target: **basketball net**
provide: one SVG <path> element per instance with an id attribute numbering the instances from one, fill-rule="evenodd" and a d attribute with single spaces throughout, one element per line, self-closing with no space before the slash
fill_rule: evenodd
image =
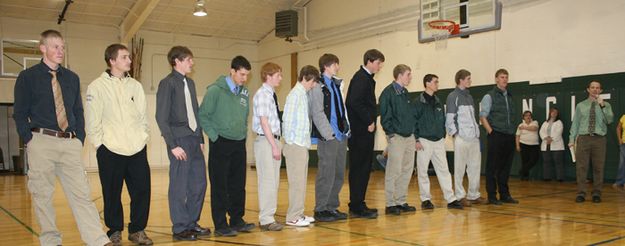
<path id="1" fill-rule="evenodd" d="M 432 29 L 431 31 L 433 32 L 432 37 L 434 37 L 435 41 L 435 49 L 438 50 L 442 50 L 447 48 L 447 42 L 450 35 L 450 32 L 446 29 Z"/>
<path id="2" fill-rule="evenodd" d="M 460 26 L 453 21 L 449 20 L 435 20 L 429 22 L 428 25 L 435 41 L 435 46 L 436 50 L 441 50 L 447 48 L 447 41 L 451 34 L 459 34 Z"/>

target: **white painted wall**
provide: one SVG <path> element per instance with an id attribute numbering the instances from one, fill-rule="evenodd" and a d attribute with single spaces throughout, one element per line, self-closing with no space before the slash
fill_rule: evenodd
<path id="1" fill-rule="evenodd" d="M 228 74 L 231 60 L 235 55 L 244 55 L 252 64 L 252 72 L 247 85 L 253 91 L 260 86 L 257 59 L 257 43 L 238 40 L 231 40 L 185 35 L 180 35 L 147 31 L 140 31 L 137 36 L 144 39 L 144 53 L 142 61 L 141 81 L 147 96 L 149 122 L 151 131 L 148 146 L 148 157 L 152 166 L 167 167 L 169 163 L 166 146 L 162 138 L 154 117 L 156 108 L 156 94 L 160 80 L 172 72 L 167 60 L 167 53 L 172 46 L 178 45 L 187 46 L 193 53 L 194 66 L 193 71 L 189 76 L 195 81 L 198 98 L 198 102 L 201 103 L 207 86 L 211 84 L 221 75 Z M 247 141 L 248 162 L 253 162 L 253 141 Z M 208 156 L 208 144 L 205 150 L 205 158 Z M 253 140 L 251 132 L 248 132 L 248 138 Z M 207 144 L 209 139 L 205 135 L 205 140 Z M 249 125 L 251 126 L 251 119 Z"/>
<path id="2" fill-rule="evenodd" d="M 414 78 L 409 91 L 422 91 L 421 77 L 428 72 L 440 75 L 441 88 L 453 88 L 453 74 L 462 67 L 473 72 L 474 85 L 492 84 L 495 70 L 502 66 L 510 71 L 511 81 L 554 82 L 563 77 L 625 71 L 625 49 L 621 48 L 625 40 L 625 33 L 618 31 L 618 27 L 625 26 L 625 1 L 617 0 L 591 1 L 579 0 L 505 0 L 502 27 L 500 31 L 472 35 L 469 39 L 450 39 L 446 50 L 435 50 L 434 43 L 422 44 L 417 43 L 416 17 L 403 24 L 372 32 L 366 32 L 367 23 L 418 8 L 417 1 L 405 0 L 312 0 L 308 5 L 308 36 L 312 39 L 305 44 L 289 43 L 270 35 L 259 43 L 245 41 L 141 31 L 137 35 L 145 39 L 141 82 L 147 95 L 151 134 L 148 153 L 151 166 L 156 168 L 167 167 L 168 163 L 165 146 L 153 116 L 155 111 L 155 94 L 160 80 L 169 73 L 170 68 L 166 61 L 166 54 L 172 45 L 186 45 L 194 52 L 195 68 L 191 77 L 196 81 L 199 101 L 203 98 L 206 86 L 212 83 L 218 75 L 228 73 L 231 58 L 239 54 L 247 57 L 252 63 L 252 73 L 247 85 L 253 95 L 260 86 L 259 68 L 266 62 L 275 62 L 283 67 L 283 83 L 277 90 L 281 109 L 290 89 L 290 54 L 298 51 L 298 69 L 309 64 L 317 66 L 319 56 L 327 52 L 336 54 L 340 59 L 341 70 L 338 74 L 347 82 L 362 63 L 362 55 L 367 49 L 377 48 L 386 55 L 385 67 L 376 75 L 378 95 L 392 79 L 392 68 L 401 62 L 412 67 Z M 37 39 L 40 32 L 50 28 L 59 29 L 64 34 L 67 45 L 67 66 L 81 76 L 82 90 L 105 69 L 102 52 L 109 44 L 120 41 L 118 28 L 66 23 L 60 26 L 55 23 L 0 17 L 0 38 Z M 14 78 L 0 78 L 0 102 L 13 102 Z M 90 169 L 96 168 L 95 153 L 91 147 L 86 147 L 83 152 L 85 164 Z M 349 29 L 348 37 L 337 40 L 314 40 L 326 34 Z M 254 162 L 253 147 L 254 134 L 248 130 L 248 162 Z M 376 149 L 380 150 L 387 146 L 382 131 L 378 131 Z"/>
<path id="3" fill-rule="evenodd" d="M 340 60 L 341 70 L 338 75 L 348 82 L 362 61 L 362 56 L 367 49 L 376 48 L 383 52 L 386 58 L 385 66 L 376 76 L 376 96 L 392 81 L 392 70 L 395 65 L 403 63 L 413 68 L 413 80 L 408 89 L 412 91 L 422 91 L 422 77 L 429 72 L 439 75 L 442 89 L 455 87 L 454 76 L 456 71 L 464 67 L 472 72 L 473 85 L 494 84 L 494 72 L 502 66 L 510 71 L 510 81 L 529 81 L 533 83 L 556 82 L 564 77 L 625 71 L 625 49 L 621 48 L 625 40 L 625 33 L 616 31 L 615 27 L 625 26 L 625 1 L 609 0 L 599 2 L 579 0 L 504 1 L 503 14 L 501 30 L 471 35 L 470 39 L 450 38 L 446 50 L 436 50 L 434 43 L 421 44 L 417 42 L 416 16 L 414 26 L 399 28 L 388 32 L 363 34 L 368 22 L 387 15 L 394 11 L 399 13 L 406 9 L 418 7 L 414 1 L 355 0 L 350 1 L 313 0 L 308 5 L 308 43 L 303 38 L 303 33 L 297 38 L 305 44 L 290 43 L 273 37 L 267 37 L 259 43 L 259 58 L 285 56 L 298 51 L 298 66 L 317 65 L 319 55 L 327 52 L 336 54 Z M 322 37 L 324 32 L 334 32 L 336 25 L 350 31 L 349 36 L 355 37 L 332 41 Z M 377 131 L 376 150 L 383 150 L 386 145 L 383 131 Z M 300 24 L 300 31 L 305 29 Z"/>
<path id="4" fill-rule="evenodd" d="M 231 40 L 185 35 L 179 35 L 146 31 L 141 31 L 137 34 L 145 40 L 142 62 L 141 82 L 147 95 L 149 123 L 151 131 L 148 146 L 148 159 L 152 168 L 166 168 L 169 164 L 166 147 L 155 120 L 156 92 L 159 83 L 171 70 L 166 57 L 168 50 L 175 45 L 181 45 L 189 47 L 194 54 L 194 72 L 189 76 L 195 80 L 198 94 L 198 101 L 201 102 L 208 85 L 213 83 L 218 76 L 229 72 L 230 62 L 235 55 L 243 55 L 251 61 L 253 70 L 247 85 L 254 92 L 260 85 L 259 71 L 260 67 L 257 56 L 257 43 L 237 40 Z M 64 35 L 66 46 L 67 67 L 77 73 L 81 79 L 81 89 L 84 93 L 88 85 L 107 68 L 102 55 L 106 47 L 113 43 L 119 42 L 118 30 L 114 28 L 66 23 L 60 26 L 50 23 L 3 17 L 0 24 L 0 38 L 25 39 L 38 39 L 41 31 L 48 29 L 57 29 Z M 0 102 L 12 103 L 15 78 L 0 78 Z M 95 151 L 87 139 L 83 153 L 84 165 L 91 170 L 97 170 Z M 249 131 L 248 138 L 248 162 L 253 162 L 253 135 Z M 204 152 L 208 154 L 208 147 Z"/>
<path id="5" fill-rule="evenodd" d="M 78 74 L 81 80 L 81 89 L 84 93 L 88 84 L 102 72 L 105 67 L 103 51 L 109 45 L 115 42 L 120 38 L 117 35 L 118 31 L 116 28 L 68 23 L 60 25 L 50 22 L 35 21 L 5 17 L 0 17 L 0 38 L 35 40 L 39 40 L 39 34 L 46 29 L 55 29 L 61 32 L 66 42 L 66 62 L 65 66 Z M 12 103 L 15 78 L 0 78 L 0 102 Z M 97 169 L 97 165 L 95 161 L 95 151 L 87 141 L 82 153 L 85 166 L 89 169 Z"/>

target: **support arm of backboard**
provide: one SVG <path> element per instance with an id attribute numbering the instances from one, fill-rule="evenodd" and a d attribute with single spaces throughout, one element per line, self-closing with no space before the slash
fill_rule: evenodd
<path id="1" fill-rule="evenodd" d="M 130 11 L 124 20 L 121 25 L 121 38 L 121 43 L 128 44 L 132 38 L 140 28 L 150 14 L 157 5 L 160 0 L 138 0 L 135 4 Z"/>

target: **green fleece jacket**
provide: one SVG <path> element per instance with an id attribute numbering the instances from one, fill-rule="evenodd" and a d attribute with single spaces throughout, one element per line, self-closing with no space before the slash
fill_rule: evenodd
<path id="1" fill-rule="evenodd" d="M 414 133 L 416 121 L 414 104 L 410 99 L 407 89 L 398 85 L 396 82 L 393 82 L 385 88 L 382 92 L 379 99 L 381 118 L 381 125 L 387 136 L 391 136 L 395 134 L 405 137 L 407 137 Z"/>
<path id="2" fill-rule="evenodd" d="M 226 76 L 220 76 L 213 84 L 209 85 L 199 110 L 199 121 L 203 129 L 213 143 L 220 137 L 232 140 L 241 140 L 246 138 L 247 130 L 247 122 L 249 110 L 249 93 L 247 88 L 243 86 L 239 88 L 239 93 L 236 95 L 231 91 L 226 81 Z"/>
<path id="3" fill-rule="evenodd" d="M 417 125 L 415 131 L 415 138 L 424 138 L 431 141 L 437 141 L 445 137 L 446 132 L 445 127 L 445 114 L 443 106 L 440 101 L 438 97 L 434 94 L 435 99 L 433 104 L 427 102 L 423 91 L 420 95 L 415 103 L 415 107 L 417 120 Z"/>

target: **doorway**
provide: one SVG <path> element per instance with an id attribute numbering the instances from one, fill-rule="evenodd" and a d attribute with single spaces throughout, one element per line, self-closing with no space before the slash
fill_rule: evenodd
<path id="1" fill-rule="evenodd" d="M 24 162 L 25 156 L 23 144 L 17 132 L 15 122 L 13 118 L 13 104 L 4 104 L 0 103 L 0 174 L 12 174 L 21 175 L 25 174 Z"/>

